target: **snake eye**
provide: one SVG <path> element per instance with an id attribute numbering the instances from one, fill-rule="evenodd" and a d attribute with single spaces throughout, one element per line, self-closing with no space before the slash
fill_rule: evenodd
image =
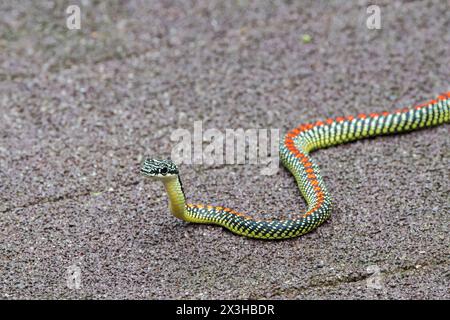
<path id="1" fill-rule="evenodd" d="M 160 172 L 162 173 L 160 174 L 166 175 L 168 171 L 169 170 L 165 167 L 163 168 L 162 168 Z"/>

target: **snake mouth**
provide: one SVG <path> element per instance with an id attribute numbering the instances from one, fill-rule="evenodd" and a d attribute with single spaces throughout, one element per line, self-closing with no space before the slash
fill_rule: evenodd
<path id="1" fill-rule="evenodd" d="M 168 159 L 167 160 L 151 159 L 150 158 L 143 161 L 141 165 L 140 171 L 144 176 L 156 178 L 162 178 L 174 176 L 178 175 L 178 169 L 176 165 L 172 161 Z"/>

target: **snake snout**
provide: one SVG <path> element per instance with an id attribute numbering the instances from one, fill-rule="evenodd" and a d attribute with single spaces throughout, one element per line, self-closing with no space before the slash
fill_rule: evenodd
<path id="1" fill-rule="evenodd" d="M 178 175 L 178 169 L 174 162 L 169 159 L 164 160 L 148 158 L 144 160 L 141 166 L 140 172 L 144 175 L 150 177 L 166 177 L 176 175 Z"/>

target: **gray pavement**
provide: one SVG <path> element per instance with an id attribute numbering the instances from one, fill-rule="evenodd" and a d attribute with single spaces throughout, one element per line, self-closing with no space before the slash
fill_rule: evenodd
<path id="1" fill-rule="evenodd" d="M 0 299 L 34 298 L 85 299 L 244 298 L 307 299 L 400 298 L 449 299 L 450 126 L 446 125 L 408 134 L 367 140 L 318 151 L 314 154 L 334 201 L 333 217 L 316 231 L 294 240 L 272 242 L 251 240 L 234 235 L 220 227 L 188 224 L 170 216 L 162 185 L 141 178 L 138 165 L 144 155 L 169 156 L 174 145 L 169 136 L 177 127 L 192 130 L 194 121 L 203 120 L 205 128 L 277 128 L 284 132 L 304 122 L 364 112 L 389 110 L 420 103 L 450 89 L 450 10 L 448 1 L 378 2 L 381 8 L 381 30 L 366 29 L 367 3 L 348 1 L 213 1 L 108 1 L 102 5 L 95 1 L 5 1 L 0 6 Z M 259 165 L 186 165 L 181 168 L 188 201 L 226 206 L 258 216 L 281 215 L 306 209 L 290 174 L 283 168 L 274 176 L 261 176 Z M 78 3 L 82 11 L 81 30 L 68 30 L 65 25 L 65 7 Z M 67 284 L 67 271 L 77 266 L 82 276 L 79 290 Z"/>

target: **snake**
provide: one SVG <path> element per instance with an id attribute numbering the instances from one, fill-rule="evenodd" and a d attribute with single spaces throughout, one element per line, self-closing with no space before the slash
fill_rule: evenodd
<path id="1" fill-rule="evenodd" d="M 140 167 L 141 174 L 152 179 L 162 181 L 168 196 L 169 210 L 175 217 L 191 223 L 213 224 L 221 226 L 236 234 L 251 238 L 273 240 L 289 239 L 300 236 L 313 230 L 322 224 L 330 217 L 332 208 L 332 201 L 316 162 L 309 156 L 312 151 L 366 138 L 391 134 L 395 134 L 438 125 L 450 122 L 450 91 L 428 102 L 413 107 L 403 108 L 389 112 L 362 114 L 351 116 L 332 118 L 326 120 L 303 124 L 289 131 L 279 145 L 279 155 L 282 163 L 294 176 L 300 192 L 306 201 L 307 207 L 306 212 L 297 213 L 286 219 L 257 219 L 249 215 L 238 212 L 230 208 L 210 205 L 186 203 L 186 198 L 178 167 L 172 160 L 168 159 L 145 158 Z"/>

